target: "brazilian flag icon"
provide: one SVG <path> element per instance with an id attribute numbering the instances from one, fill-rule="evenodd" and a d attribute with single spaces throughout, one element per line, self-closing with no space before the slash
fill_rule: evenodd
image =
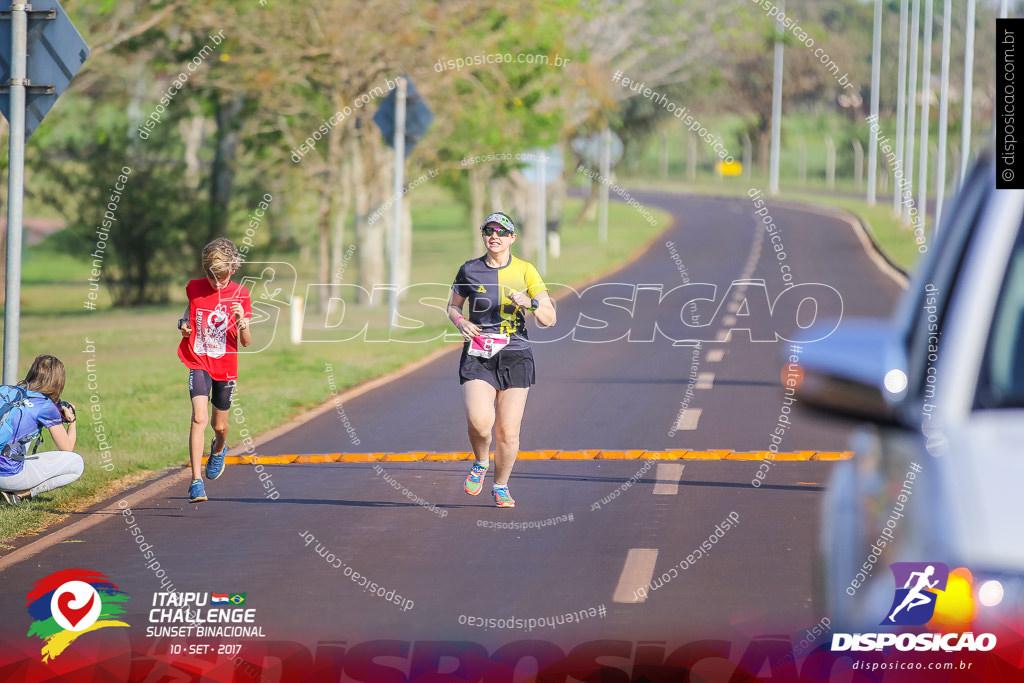
<path id="1" fill-rule="evenodd" d="M 242 593 L 240 594 L 230 594 L 229 598 L 229 602 L 233 605 L 238 606 L 244 605 L 246 600 L 246 593 Z"/>

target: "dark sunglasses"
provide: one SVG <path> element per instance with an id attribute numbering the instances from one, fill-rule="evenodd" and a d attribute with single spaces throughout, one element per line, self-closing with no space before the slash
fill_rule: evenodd
<path id="1" fill-rule="evenodd" d="M 514 232 L 505 228 L 495 228 L 488 226 L 486 226 L 480 229 L 484 236 L 490 236 L 495 234 L 500 237 L 506 237 L 514 234 Z"/>

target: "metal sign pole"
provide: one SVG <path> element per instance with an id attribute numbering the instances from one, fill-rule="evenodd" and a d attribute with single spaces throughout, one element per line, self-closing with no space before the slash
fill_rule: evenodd
<path id="1" fill-rule="evenodd" d="M 608 231 L 608 210 L 610 175 L 610 153 L 611 137 L 609 127 L 601 131 L 599 172 L 601 176 L 599 191 L 598 234 L 599 242 L 606 242 Z"/>
<path id="2" fill-rule="evenodd" d="M 392 231 L 391 258 L 390 270 L 393 287 L 390 294 L 389 319 L 391 327 L 397 324 L 399 291 L 399 271 L 400 267 L 399 250 L 399 242 L 401 238 L 402 200 L 402 191 L 404 180 L 404 172 L 406 113 L 406 79 L 400 76 L 397 80 L 394 144 L 395 160 L 394 183 L 393 187 L 394 207 Z"/>
<path id="3" fill-rule="evenodd" d="M 546 240 L 547 236 L 546 223 L 546 185 L 547 181 L 546 174 L 547 156 L 545 151 L 540 151 L 538 167 L 539 175 L 537 202 L 538 226 L 537 247 L 537 268 L 540 274 L 544 276 L 546 269 Z"/>
<path id="4" fill-rule="evenodd" d="M 27 62 L 27 26 L 29 5 L 24 3 L 11 4 L 11 59 L 9 137 L 9 168 L 7 230 L 5 313 L 3 361 L 3 383 L 9 385 L 17 383 L 19 347 L 20 298 L 24 172 L 25 125 L 25 85 Z"/>

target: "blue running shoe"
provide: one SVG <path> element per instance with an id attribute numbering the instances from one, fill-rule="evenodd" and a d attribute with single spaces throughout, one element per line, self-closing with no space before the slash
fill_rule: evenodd
<path id="1" fill-rule="evenodd" d="M 194 479 L 189 488 L 189 503 L 203 502 L 208 500 L 203 482 L 201 479 Z"/>
<path id="2" fill-rule="evenodd" d="M 492 493 L 496 507 L 507 508 L 515 508 L 515 502 L 510 495 L 507 486 L 492 488 Z"/>
<path id="3" fill-rule="evenodd" d="M 466 493 L 476 496 L 481 492 L 483 480 L 489 465 L 484 465 L 474 462 L 470 472 L 465 481 L 464 489 Z"/>
<path id="4" fill-rule="evenodd" d="M 215 440 L 211 442 L 211 451 L 206 464 L 205 475 L 208 480 L 216 480 L 223 472 L 227 447 L 226 442 L 220 454 L 215 454 L 213 449 Z"/>

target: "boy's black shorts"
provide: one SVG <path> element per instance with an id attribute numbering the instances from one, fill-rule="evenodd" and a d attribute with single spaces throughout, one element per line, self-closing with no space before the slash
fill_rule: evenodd
<path id="1" fill-rule="evenodd" d="M 536 383 L 535 365 L 531 349 L 513 350 L 504 349 L 489 359 L 467 355 L 468 341 L 464 346 L 460 362 L 460 385 L 475 379 L 482 379 L 499 391 L 511 388 L 528 388 Z"/>
<path id="2" fill-rule="evenodd" d="M 190 369 L 189 378 L 189 387 L 190 397 L 204 396 L 210 398 L 214 407 L 222 411 L 229 411 L 236 380 L 213 380 L 210 374 L 204 370 Z"/>

